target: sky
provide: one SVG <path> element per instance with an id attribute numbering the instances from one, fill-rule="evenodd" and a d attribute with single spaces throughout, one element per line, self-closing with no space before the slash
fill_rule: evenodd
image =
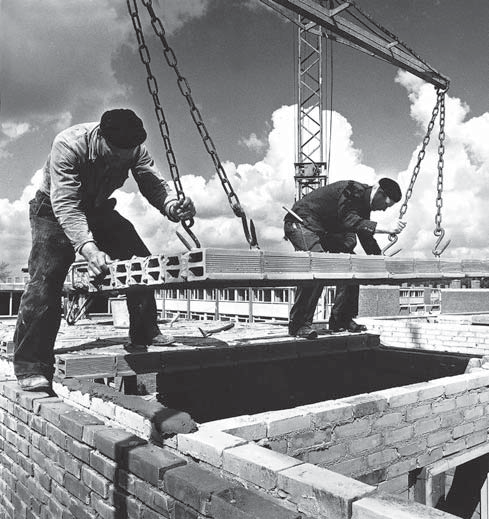
<path id="1" fill-rule="evenodd" d="M 131 107 L 144 121 L 148 134 L 147 146 L 164 177 L 170 179 L 165 154 L 125 0 L 0 0 L 0 257 L 9 264 L 15 276 L 26 265 L 30 248 L 28 204 L 34 193 L 55 134 L 76 123 L 99 120 L 105 109 Z M 291 245 L 283 240 L 283 205 L 291 207 L 294 200 L 294 163 L 296 156 L 296 26 L 256 0 L 154 0 L 153 5 L 162 22 L 167 36 L 230 181 L 246 213 L 254 221 L 261 249 L 291 251 Z M 451 81 L 446 101 L 446 128 L 442 224 L 451 243 L 443 258 L 488 257 L 489 249 L 486 214 L 489 191 L 489 59 L 489 1 L 472 0 L 357 0 L 357 4 Z M 405 192 L 435 101 L 434 87 L 397 68 L 340 45 L 333 46 L 333 93 L 330 180 L 353 179 L 372 184 L 384 175 L 397 179 Z M 164 59 L 161 44 L 155 38 L 142 2 L 139 10 L 184 190 L 198 208 L 193 229 L 203 247 L 248 248 L 239 220 L 233 215 L 211 159 L 205 150 L 171 70 Z M 404 218 L 408 225 L 398 240 L 404 256 L 432 257 L 436 208 L 437 136 L 436 126 Z M 185 250 L 174 232 L 179 227 L 165 219 L 140 196 L 132 179 L 117 194 L 117 209 L 132 221 L 153 254 Z M 399 217 L 400 203 L 384 213 L 373 213 L 371 217 L 382 223 Z M 377 235 L 381 247 L 387 243 L 386 235 Z"/>

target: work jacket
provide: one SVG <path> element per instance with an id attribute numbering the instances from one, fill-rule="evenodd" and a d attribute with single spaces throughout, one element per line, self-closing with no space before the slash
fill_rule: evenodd
<path id="1" fill-rule="evenodd" d="M 355 233 L 358 237 L 363 248 L 367 254 L 379 255 L 381 251 L 373 235 L 376 229 L 377 222 L 370 220 L 372 186 L 353 181 L 338 181 L 316 189 L 294 203 L 292 210 L 303 219 L 305 227 L 321 236 L 325 234 L 342 234 Z M 293 215 L 287 214 L 284 221 L 294 221 Z"/>
<path id="2" fill-rule="evenodd" d="M 168 216 L 169 205 L 177 200 L 167 182 L 161 178 L 152 158 L 144 145 L 138 146 L 132 155 L 125 160 L 107 152 L 99 132 L 99 123 L 84 123 L 66 129 L 55 137 L 50 153 L 43 169 L 43 178 L 40 190 L 50 197 L 54 214 L 77 252 L 87 243 L 94 240 L 87 221 L 87 216 L 103 206 L 116 189 L 123 185 L 131 171 L 140 191 L 147 200 L 164 215 Z"/>

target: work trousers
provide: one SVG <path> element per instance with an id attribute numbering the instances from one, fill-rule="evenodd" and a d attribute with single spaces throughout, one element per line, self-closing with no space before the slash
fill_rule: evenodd
<path id="1" fill-rule="evenodd" d="M 16 376 L 43 375 L 51 379 L 54 372 L 54 345 L 61 321 L 62 307 L 61 300 L 63 286 L 70 266 L 75 258 L 75 251 L 54 215 L 49 197 L 39 190 L 31 201 L 29 211 L 32 239 L 32 247 L 28 261 L 29 281 L 26 285 L 20 304 L 14 337 L 14 368 Z M 103 207 L 87 212 L 88 223 L 98 247 L 113 259 L 129 259 L 134 256 L 147 256 L 151 253 L 144 244 L 131 223 L 114 210 L 115 200 L 109 200 Z M 153 337 L 158 335 L 157 312 L 154 291 L 146 287 L 131 287 L 127 292 L 127 303 L 130 321 L 129 335 L 132 342 L 136 344 L 150 344 Z"/>
<path id="2" fill-rule="evenodd" d="M 354 233 L 336 234 L 329 233 L 320 235 L 308 229 L 300 223 L 286 221 L 284 225 L 285 236 L 292 244 L 296 250 L 300 251 L 346 253 L 352 253 L 356 243 L 356 237 Z M 311 285 L 298 286 L 296 290 L 295 301 L 289 316 L 289 331 L 294 334 L 301 326 L 312 324 L 314 314 L 324 286 L 321 282 L 315 282 Z M 358 315 L 358 305 L 359 289 L 358 285 L 342 284 L 337 284 L 334 304 L 332 308 L 330 322 L 334 322 L 338 326 L 346 326 L 352 318 Z"/>

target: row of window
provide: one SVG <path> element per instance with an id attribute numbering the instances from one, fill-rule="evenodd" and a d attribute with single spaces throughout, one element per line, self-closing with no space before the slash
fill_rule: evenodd
<path id="1" fill-rule="evenodd" d="M 288 303 L 291 296 L 291 291 L 296 290 L 292 288 L 228 288 L 224 289 L 175 289 L 161 290 L 157 291 L 157 297 L 167 299 L 187 300 L 190 296 L 190 300 L 211 301 L 216 301 L 217 292 L 219 301 L 229 301 L 246 302 L 251 300 L 255 302 Z"/>

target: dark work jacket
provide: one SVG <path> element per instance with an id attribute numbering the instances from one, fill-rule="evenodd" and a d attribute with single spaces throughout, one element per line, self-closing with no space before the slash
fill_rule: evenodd
<path id="1" fill-rule="evenodd" d="M 370 219 L 370 199 L 372 186 L 353 181 L 338 181 L 319 188 L 309 193 L 295 203 L 292 210 L 304 220 L 304 225 L 310 230 L 317 233 L 318 235 L 355 233 L 358 237 L 363 248 L 367 254 L 380 255 L 381 251 L 373 235 L 377 224 Z M 296 221 L 292 215 L 287 214 L 284 221 Z"/>

